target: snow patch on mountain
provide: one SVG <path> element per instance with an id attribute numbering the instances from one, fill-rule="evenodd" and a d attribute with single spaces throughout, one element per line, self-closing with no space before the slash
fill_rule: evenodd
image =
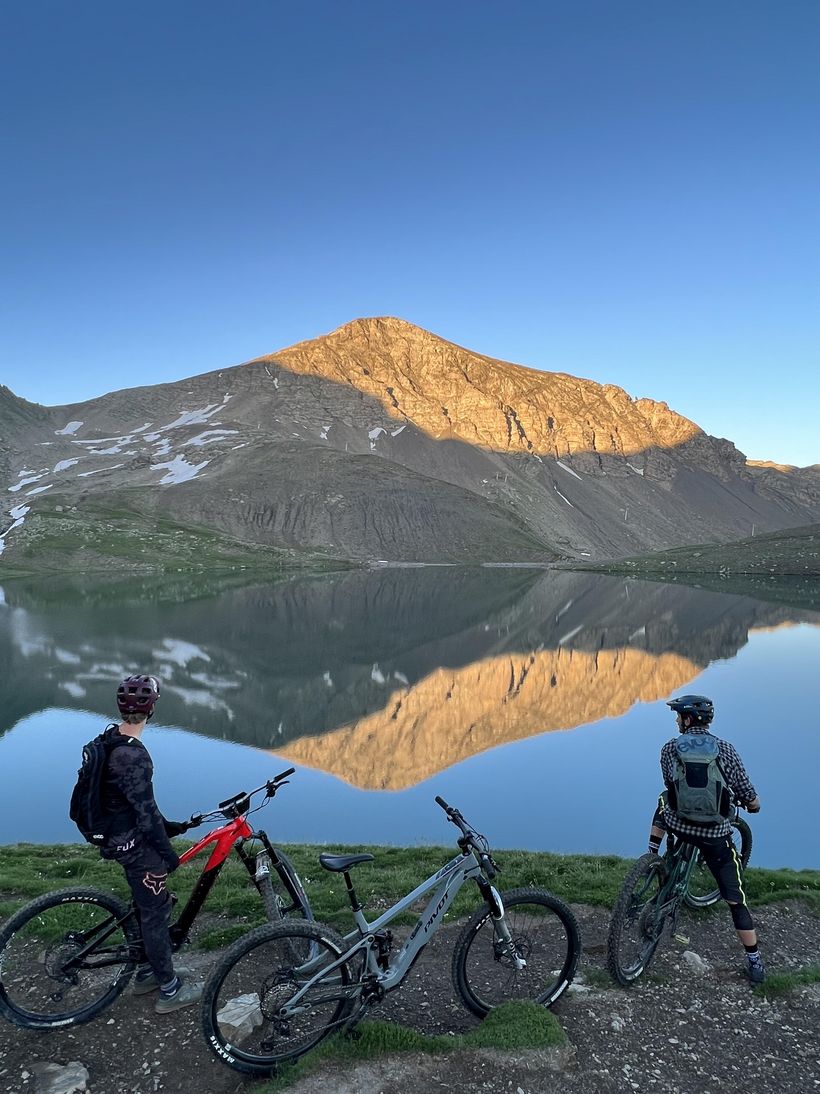
<path id="1" fill-rule="evenodd" d="M 180 483 L 195 478 L 198 474 L 210 461 L 206 460 L 201 463 L 194 465 L 189 463 L 181 456 L 176 456 L 173 460 L 163 463 L 154 464 L 150 470 L 167 469 L 168 473 L 159 480 L 159 485 L 168 485 Z"/>

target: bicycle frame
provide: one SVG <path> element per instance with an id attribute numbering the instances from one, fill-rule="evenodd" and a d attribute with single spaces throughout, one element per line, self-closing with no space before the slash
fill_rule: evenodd
<path id="1" fill-rule="evenodd" d="M 174 922 L 169 927 L 172 949 L 176 951 L 184 944 L 193 923 L 219 875 L 232 849 L 236 851 L 251 877 L 255 879 L 256 867 L 256 856 L 248 854 L 243 847 L 246 840 L 257 839 L 262 843 L 270 859 L 271 865 L 275 867 L 279 860 L 264 830 L 254 831 L 242 815 L 231 820 L 226 824 L 206 834 L 180 856 L 180 866 L 187 864 L 207 848 L 213 845 L 210 856 L 187 901 Z"/>
<path id="2" fill-rule="evenodd" d="M 365 951 L 366 972 L 373 977 L 379 991 L 387 992 L 399 986 L 421 951 L 442 924 L 443 917 L 465 882 L 475 880 L 489 905 L 504 944 L 512 941 L 505 923 L 503 905 L 497 890 L 484 878 L 480 861 L 472 849 L 457 856 L 372 922 L 368 922 L 360 906 L 353 908 L 356 928 L 343 937 L 349 948 L 334 961 L 323 965 L 314 973 L 318 961 L 309 961 L 299 966 L 299 973 L 311 977 L 283 1007 L 283 1016 L 297 1012 L 304 995 L 317 982 L 361 951 Z M 376 943 L 378 932 L 404 912 L 419 898 L 432 889 L 433 893 L 406 941 L 392 961 L 388 960 L 386 969 L 379 965 Z M 359 982 L 344 991 L 345 996 L 363 988 Z"/>
<path id="3" fill-rule="evenodd" d="M 661 926 L 668 914 L 675 915 L 679 904 L 686 892 L 691 874 L 697 857 L 697 849 L 694 844 L 678 839 L 678 844 L 672 855 L 672 864 L 668 877 L 659 894 L 653 919 L 656 926 L 660 922 Z"/>
<path id="4" fill-rule="evenodd" d="M 180 856 L 180 865 L 186 864 L 213 843 L 213 850 L 188 900 L 175 921 L 169 927 L 172 950 L 176 952 L 186 941 L 191 927 L 231 851 L 235 849 L 253 879 L 256 872 L 256 856 L 248 854 L 243 848 L 247 839 L 258 839 L 263 845 L 273 867 L 280 861 L 264 830 L 253 831 L 242 815 L 207 834 Z M 136 915 L 132 905 L 126 916 L 118 920 L 112 919 L 96 927 L 89 936 L 89 943 L 67 963 L 66 968 L 83 963 L 121 924 Z M 121 957 L 117 954 L 94 961 L 94 967 L 104 967 L 120 963 Z M 141 953 L 136 957 L 141 961 Z"/>

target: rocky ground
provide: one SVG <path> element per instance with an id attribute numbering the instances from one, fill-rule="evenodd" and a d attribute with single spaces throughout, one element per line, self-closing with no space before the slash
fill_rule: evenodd
<path id="1" fill-rule="evenodd" d="M 642 981 L 628 991 L 613 987 L 605 971 L 606 909 L 575 906 L 585 945 L 576 982 L 554 1010 L 569 1038 L 570 1049 L 508 1053 L 480 1050 L 435 1056 L 401 1055 L 354 1065 L 330 1065 L 291 1088 L 295 1094 L 424 1094 L 441 1089 L 456 1094 L 486 1091 L 530 1094 L 655 1091 L 667 1094 L 714 1094 L 725 1090 L 806 1092 L 820 1089 L 820 986 L 813 985 L 769 998 L 753 993 L 741 973 L 744 963 L 727 915 L 717 912 L 681 917 L 676 937 L 668 939 Z M 161 1018 L 153 1013 L 153 997 L 125 996 L 92 1024 L 40 1035 L 0 1025 L 0 1089 L 6 1094 L 42 1094 L 49 1089 L 43 1065 L 79 1062 L 88 1072 L 85 1088 L 93 1094 L 228 1094 L 255 1088 L 217 1060 L 203 1043 L 196 1009 Z M 450 982 L 450 960 L 455 927 L 439 931 L 402 987 L 373 1015 L 435 1034 L 469 1030 L 476 1020 L 461 1006 Z M 819 918 L 797 902 L 759 908 L 761 944 L 770 969 L 791 970 L 820 961 Z M 206 972 L 214 956 L 194 953 L 185 958 Z"/>

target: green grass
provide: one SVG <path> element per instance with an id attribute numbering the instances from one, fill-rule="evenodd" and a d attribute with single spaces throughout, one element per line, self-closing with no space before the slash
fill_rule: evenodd
<path id="1" fill-rule="evenodd" d="M 632 574 L 638 576 L 663 575 L 664 580 L 680 575 L 699 576 L 705 581 L 711 577 L 723 587 L 737 574 L 760 581 L 763 589 L 770 580 L 781 598 L 791 595 L 789 578 L 809 579 L 806 588 L 809 594 L 817 591 L 817 580 L 820 576 L 820 524 L 812 524 L 727 542 L 708 542 L 596 563 L 573 563 L 571 568 Z"/>
<path id="2" fill-rule="evenodd" d="M 756 990 L 759 994 L 767 996 L 787 994 L 803 986 L 820 983 L 820 964 L 814 964 L 798 970 L 778 972 L 771 972 L 767 971 L 765 984 Z"/>
<path id="3" fill-rule="evenodd" d="M 4 559 L 4 572 L 17 576 L 32 574 L 95 572 L 128 574 L 153 572 L 226 572 L 246 570 L 275 574 L 292 569 L 313 570 L 342 569 L 350 566 L 317 551 L 303 552 L 240 541 L 201 525 L 177 521 L 165 516 L 138 512 L 118 503 L 75 506 L 70 499 L 54 494 L 26 520 L 25 534 L 9 541 L 9 557 Z"/>
<path id="4" fill-rule="evenodd" d="M 285 848 L 303 882 L 317 920 L 347 930 L 352 919 L 342 877 L 324 872 L 318 864 L 319 851 L 338 853 L 367 850 L 375 856 L 374 863 L 357 866 L 352 874 L 358 895 L 373 919 L 453 857 L 454 849 L 433 847 L 405 848 L 384 847 L 348 848 L 337 844 L 320 848 L 296 844 Z M 122 871 L 114 864 L 102 861 L 94 849 L 85 845 L 43 845 L 20 844 L 0 848 L 0 918 L 41 893 L 72 886 L 98 886 L 125 898 L 128 892 Z M 495 854 L 503 871 L 496 883 L 501 890 L 530 886 L 544 887 L 569 902 L 612 907 L 631 861 L 611 856 L 562 855 L 519 851 L 500 851 Z M 261 901 L 240 861 L 233 855 L 227 862 L 202 912 L 204 923 L 194 941 L 204 949 L 224 945 L 264 919 Z M 820 871 L 749 868 L 744 880 L 751 905 L 799 899 L 820 913 Z M 205 860 L 202 856 L 173 875 L 172 887 L 182 903 L 187 899 Z M 474 886 L 464 886 L 446 917 L 450 922 L 468 914 L 477 906 L 478 896 Z M 410 923 L 414 916 L 407 914 L 403 922 Z M 177 841 L 179 850 L 188 843 Z"/>
<path id="5" fill-rule="evenodd" d="M 401 1052 L 418 1052 L 438 1054 L 473 1048 L 492 1048 L 504 1051 L 556 1047 L 566 1044 L 568 1039 L 554 1015 L 543 1007 L 527 1002 L 515 1002 L 502 1005 L 490 1012 L 480 1025 L 466 1034 L 456 1036 L 426 1035 L 395 1023 L 366 1022 L 359 1026 L 356 1039 L 337 1035 L 329 1039 L 301 1060 L 284 1068 L 276 1078 L 256 1088 L 259 1094 L 276 1094 L 328 1063 L 355 1063 Z"/>

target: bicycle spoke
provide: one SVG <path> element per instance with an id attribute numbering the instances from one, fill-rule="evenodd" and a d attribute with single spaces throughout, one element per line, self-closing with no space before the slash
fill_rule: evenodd
<path id="1" fill-rule="evenodd" d="M 269 1074 L 277 1062 L 302 1055 L 345 1019 L 352 999 L 349 972 L 344 964 L 334 969 L 328 969 L 343 948 L 340 939 L 337 945 L 329 943 L 327 930 L 306 922 L 259 928 L 230 948 L 207 982 L 203 1007 L 203 1023 L 207 1038 L 223 1060 L 240 1071 L 260 1075 Z M 307 963 L 294 956 L 307 950 L 313 955 Z"/>
<path id="2" fill-rule="evenodd" d="M 104 894 L 78 891 L 70 900 L 60 893 L 40 898 L 10 920 L 2 934 L 0 1009 L 16 1024 L 31 1028 L 45 1028 L 51 1025 L 82 1022 L 95 1015 L 122 991 L 136 963 L 129 933 L 136 934 L 136 927 L 128 920 L 128 931 L 115 923 L 127 911 L 126 907 Z"/>
<path id="3" fill-rule="evenodd" d="M 538 890 L 520 890 L 504 895 L 505 920 L 512 942 L 505 942 L 487 908 L 480 910 L 465 927 L 456 945 L 453 964 L 454 983 L 466 1005 L 477 1014 L 486 1014 L 489 1009 L 511 1000 L 524 999 L 551 1004 L 565 989 L 573 975 L 579 949 L 577 926 L 570 910 L 552 895 Z"/>

